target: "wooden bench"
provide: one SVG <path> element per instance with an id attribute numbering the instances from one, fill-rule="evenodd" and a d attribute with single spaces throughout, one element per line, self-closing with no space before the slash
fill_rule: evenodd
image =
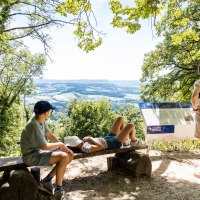
<path id="1" fill-rule="evenodd" d="M 111 170 L 119 166 L 125 169 L 135 177 L 140 177 L 141 175 L 145 175 L 150 178 L 152 168 L 151 161 L 148 155 L 139 152 L 136 150 L 146 149 L 149 147 L 147 146 L 142 148 L 132 147 L 125 147 L 118 149 L 103 150 L 101 151 L 90 153 L 75 153 L 74 159 L 78 159 L 91 157 L 108 154 L 112 154 L 115 153 L 115 155 L 111 157 L 108 157 L 107 160 L 108 170 Z M 17 169 L 27 169 L 28 166 L 24 163 L 23 164 L 22 158 L 20 155 L 19 157 L 15 157 L 7 158 L 0 159 L 0 172 L 3 171 L 9 171 Z"/>
<path id="2" fill-rule="evenodd" d="M 0 173 L 0 199 L 5 199 L 10 200 L 14 199 L 18 200 L 23 199 L 28 199 L 32 200 L 39 199 L 53 199 L 53 193 L 47 190 L 45 187 L 41 185 L 40 172 L 40 167 L 29 167 L 22 162 L 22 157 L 12 157 L 10 158 L 6 158 L 0 159 L 0 172 L 3 172 L 2 175 Z M 124 170 L 129 173 L 133 176 L 138 178 L 143 175 L 150 177 L 152 168 L 151 161 L 148 155 L 147 155 L 136 150 L 149 148 L 148 147 L 140 148 L 129 147 L 125 147 L 120 149 L 105 150 L 93 153 L 75 153 L 74 159 L 78 159 L 91 157 L 108 154 L 116 154 L 113 156 L 107 157 L 107 160 L 108 170 L 116 169 L 114 168 L 119 167 L 126 169 Z"/>

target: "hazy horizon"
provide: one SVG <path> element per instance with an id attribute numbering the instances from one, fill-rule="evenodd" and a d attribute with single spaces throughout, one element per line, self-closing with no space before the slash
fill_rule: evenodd
<path id="1" fill-rule="evenodd" d="M 129 80 L 123 79 L 102 79 L 104 78 L 100 79 L 89 79 L 85 78 L 75 79 L 62 79 L 48 78 L 41 78 L 43 79 L 38 78 L 40 79 L 36 78 L 33 80 L 52 80 L 63 81 L 67 80 L 68 81 L 80 80 L 84 80 L 99 81 L 139 81 L 140 83 L 140 80 L 136 79 L 129 79 L 131 80 L 127 79 Z"/>

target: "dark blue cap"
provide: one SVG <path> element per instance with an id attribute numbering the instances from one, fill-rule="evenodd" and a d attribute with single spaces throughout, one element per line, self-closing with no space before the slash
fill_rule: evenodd
<path id="1" fill-rule="evenodd" d="M 47 101 L 39 101 L 35 104 L 34 109 L 35 114 L 42 114 L 50 110 L 54 110 L 56 108 L 54 106 Z"/>

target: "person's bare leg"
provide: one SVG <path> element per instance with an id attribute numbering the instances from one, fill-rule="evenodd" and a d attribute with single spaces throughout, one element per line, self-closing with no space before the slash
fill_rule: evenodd
<path id="1" fill-rule="evenodd" d="M 120 116 L 121 117 L 117 117 L 117 118 L 113 124 L 110 130 L 110 132 L 114 133 L 116 136 L 124 129 L 124 125 L 125 121 L 124 123 L 124 118 Z"/>
<path id="2" fill-rule="evenodd" d="M 135 139 L 134 134 L 135 126 L 132 124 L 127 124 L 124 128 L 117 136 L 118 140 L 123 144 L 127 139 L 130 133 L 132 135 L 129 137 L 132 137 L 131 140 L 134 139 L 135 141 L 136 137 Z"/>
<path id="3" fill-rule="evenodd" d="M 64 174 L 65 173 L 67 164 L 69 164 L 73 158 L 69 154 L 62 152 L 53 152 L 51 157 L 50 159 L 50 163 L 52 164 L 56 164 L 56 165 L 51 172 L 50 172 L 52 176 L 56 175 L 56 185 L 58 186 L 62 186 L 62 185 Z"/>
<path id="4" fill-rule="evenodd" d="M 53 178 L 56 174 L 56 164 L 49 173 L 48 175 L 52 176 Z"/>
<path id="5" fill-rule="evenodd" d="M 133 130 L 131 130 L 129 135 L 131 140 L 131 141 L 135 142 L 137 139 L 136 134 L 136 130 L 134 124 L 132 129 Z"/>
<path id="6" fill-rule="evenodd" d="M 120 132 L 124 129 L 125 125 L 125 122 L 123 117 L 120 128 Z"/>
<path id="7" fill-rule="evenodd" d="M 134 125 L 133 124 L 132 130 L 131 130 L 129 135 L 131 140 L 130 145 L 130 146 L 135 147 L 146 147 L 147 145 L 145 142 L 138 138 L 137 138 L 136 134 L 136 130 Z"/>
<path id="8" fill-rule="evenodd" d="M 53 168 L 49 173 L 49 175 L 51 175 L 53 177 L 56 175 L 57 165 L 54 167 Z M 69 161 L 70 163 L 73 158 L 69 156 L 70 161 Z M 52 155 L 52 157 L 56 156 L 57 158 L 57 155 Z M 51 162 L 51 161 L 50 160 L 50 162 Z"/>

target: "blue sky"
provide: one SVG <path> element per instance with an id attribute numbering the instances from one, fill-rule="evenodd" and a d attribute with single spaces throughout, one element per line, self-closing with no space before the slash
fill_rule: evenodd
<path id="1" fill-rule="evenodd" d="M 132 35 L 126 33 L 124 29 L 112 28 L 110 24 L 112 16 L 112 14 L 108 7 L 106 0 L 102 0 L 100 1 L 96 1 L 93 9 L 98 22 L 98 30 L 102 30 L 106 35 L 103 40 L 103 44 L 92 52 L 86 53 L 79 49 L 74 35 L 73 34 L 73 27 L 69 26 L 61 29 L 53 29 L 52 32 L 53 37 L 51 57 L 54 61 L 52 64 L 49 60 L 48 62 L 43 77 L 46 79 L 96 79 L 119 80 L 139 80 L 141 76 L 141 67 L 143 62 L 144 54 L 154 49 L 156 44 L 158 43 L 160 39 L 155 37 L 155 33 L 153 33 L 150 20 L 143 22 L 143 26 L 141 30 Z M 34 42 L 33 48 L 36 50 L 40 47 L 36 47 L 37 43 Z"/>

